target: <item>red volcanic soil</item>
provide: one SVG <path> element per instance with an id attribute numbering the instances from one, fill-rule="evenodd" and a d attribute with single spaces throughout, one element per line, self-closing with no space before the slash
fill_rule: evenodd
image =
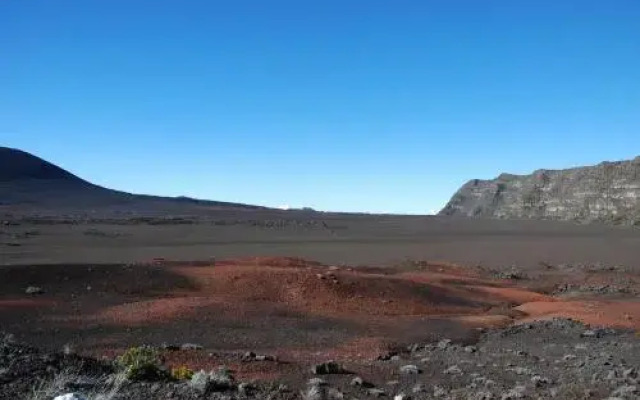
<path id="1" fill-rule="evenodd" d="M 184 364 L 197 368 L 223 364 L 233 367 L 241 377 L 264 379 L 287 374 L 312 362 L 335 359 L 348 363 L 371 359 L 394 347 L 446 337 L 462 340 L 470 339 L 477 327 L 503 326 L 519 319 L 527 320 L 559 316 L 575 318 L 591 324 L 640 328 L 640 303 L 629 301 L 567 301 L 517 286 L 518 282 L 492 279 L 480 270 L 441 264 L 423 264 L 414 269 L 395 269 L 330 267 L 294 258 L 253 258 L 217 262 L 214 266 L 156 262 L 152 265 L 122 266 L 60 266 L 4 267 L 0 291 L 0 318 L 4 329 L 25 340 L 54 348 L 71 341 L 81 351 L 93 354 L 112 354 L 132 345 L 171 343 L 198 343 L 205 347 L 203 351 L 179 351 L 166 354 L 169 364 Z M 238 355 L 249 350 L 274 355 L 290 364 L 262 362 L 242 363 Z M 45 294 L 36 297 L 24 295 L 24 286 L 37 285 L 45 288 Z"/>
<path id="2" fill-rule="evenodd" d="M 583 300 L 581 301 L 561 301 L 553 303 L 547 302 L 535 302 L 527 303 L 517 307 L 517 310 L 524 312 L 527 316 L 523 321 L 557 318 L 571 318 L 591 325 L 624 328 L 640 329 L 640 302 L 636 301 L 631 301 Z"/>
<path id="3" fill-rule="evenodd" d="M 26 308 L 35 307 L 50 306 L 54 304 L 53 302 L 44 300 L 30 299 L 8 299 L 4 300 L 0 300 L 0 309 L 20 308 L 22 307 Z"/>
<path id="4" fill-rule="evenodd" d="M 171 267 L 171 272 L 189 279 L 196 288 L 188 291 L 178 290 L 159 298 L 136 301 L 105 308 L 89 318 L 94 321 L 131 326 L 189 318 L 194 318 L 213 311 L 220 317 L 243 319 L 252 317 L 258 309 L 269 307 L 311 317 L 323 317 L 367 324 L 382 323 L 389 319 L 441 316 L 447 317 L 481 315 L 497 307 L 535 301 L 554 301 L 550 297 L 522 289 L 500 286 L 495 282 L 480 279 L 468 272 L 431 272 L 391 273 L 387 270 L 362 270 L 329 268 L 295 259 L 267 259 L 263 262 L 251 260 L 221 262 L 214 266 L 196 267 Z"/>

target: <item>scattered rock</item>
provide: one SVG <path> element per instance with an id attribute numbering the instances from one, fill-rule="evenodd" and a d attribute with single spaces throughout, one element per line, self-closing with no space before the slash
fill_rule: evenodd
<path id="1" fill-rule="evenodd" d="M 46 292 L 41 287 L 33 286 L 28 286 L 25 290 L 25 294 L 32 295 L 36 295 L 43 294 Z"/>
<path id="2" fill-rule="evenodd" d="M 521 280 L 528 279 L 528 277 L 524 272 L 518 271 L 516 268 L 518 267 L 512 267 L 512 270 L 508 271 L 503 271 L 497 272 L 493 275 L 498 279 L 511 280 Z"/>
<path id="3" fill-rule="evenodd" d="M 373 388 L 374 386 L 373 384 L 364 380 L 364 379 L 360 377 L 357 377 L 353 378 L 350 384 L 353 386 L 357 386 L 367 388 Z"/>
<path id="4" fill-rule="evenodd" d="M 53 400 L 87 400 L 85 397 L 77 393 L 66 393 L 68 394 L 61 395 L 54 398 Z"/>
<path id="5" fill-rule="evenodd" d="M 419 344 L 412 344 L 407 347 L 407 350 L 412 353 L 415 353 L 419 351 L 424 348 L 424 346 Z"/>
<path id="6" fill-rule="evenodd" d="M 445 374 L 461 374 L 464 372 L 456 365 L 454 365 L 447 368 L 447 369 L 442 372 Z"/>
<path id="7" fill-rule="evenodd" d="M 203 370 L 195 373 L 192 377 L 189 382 L 189 386 L 198 392 L 205 394 L 209 391 L 209 386 L 210 378 L 208 373 Z"/>
<path id="8" fill-rule="evenodd" d="M 320 378 L 312 378 L 306 383 L 310 386 L 323 386 L 328 385 L 328 382 Z"/>
<path id="9" fill-rule="evenodd" d="M 367 392 L 370 396 L 379 398 L 380 397 L 384 397 L 386 396 L 386 392 L 384 390 L 375 388 L 371 388 L 373 389 L 369 389 Z"/>
<path id="10" fill-rule="evenodd" d="M 73 344 L 69 343 L 68 343 L 63 346 L 63 351 L 62 349 L 63 354 L 67 355 L 71 355 L 75 353 L 75 350 Z"/>
<path id="11" fill-rule="evenodd" d="M 243 382 L 238 385 L 238 392 L 245 395 L 248 395 L 254 392 L 256 388 L 255 387 L 255 386 L 250 383 L 244 382 Z"/>
<path id="12" fill-rule="evenodd" d="M 618 388 L 612 393 L 612 396 L 617 397 L 623 397 L 640 393 L 635 385 L 626 385 Z"/>
<path id="13" fill-rule="evenodd" d="M 424 393 L 427 392 L 427 388 L 424 384 L 420 383 L 418 383 L 412 388 L 412 392 L 416 394 L 420 393 Z"/>
<path id="14" fill-rule="evenodd" d="M 433 396 L 437 398 L 440 398 L 445 396 L 448 395 L 449 391 L 444 388 L 440 386 L 436 385 L 433 389 Z"/>
<path id="15" fill-rule="evenodd" d="M 546 378 L 539 375 L 534 375 L 531 379 L 531 381 L 535 387 L 541 387 L 549 384 L 550 383 L 549 379 Z"/>
<path id="16" fill-rule="evenodd" d="M 290 392 L 290 390 L 288 386 L 284 384 L 279 384 L 277 390 L 278 392 L 283 393 Z"/>
<path id="17" fill-rule="evenodd" d="M 336 389 L 330 388 L 325 385 L 312 385 L 308 387 L 305 393 L 303 393 L 303 398 L 306 400 L 343 400 L 345 395 Z"/>
<path id="18" fill-rule="evenodd" d="M 172 344 L 163 343 L 160 347 L 162 349 L 168 351 L 178 351 L 180 350 L 180 346 Z"/>
<path id="19" fill-rule="evenodd" d="M 416 375 L 421 373 L 422 372 L 418 366 L 414 365 L 406 365 L 401 367 L 400 368 L 400 373 L 406 375 Z"/>
<path id="20" fill-rule="evenodd" d="M 624 370 L 622 375 L 624 379 L 637 378 L 638 375 L 637 372 L 636 368 L 629 368 Z"/>
<path id="21" fill-rule="evenodd" d="M 256 361 L 268 361 L 277 362 L 278 360 L 279 359 L 275 356 L 269 355 L 257 355 L 255 358 Z"/>
<path id="22" fill-rule="evenodd" d="M 580 336 L 586 338 L 601 338 L 608 335 L 612 335 L 615 334 L 615 330 L 607 328 L 600 328 L 598 329 L 589 329 L 582 332 Z"/>
<path id="23" fill-rule="evenodd" d="M 516 367 L 511 369 L 511 371 L 512 371 L 518 375 L 527 375 L 531 374 L 531 370 L 527 368 L 521 367 Z"/>
<path id="24" fill-rule="evenodd" d="M 197 344 L 189 343 L 185 343 L 180 346 L 181 350 L 189 351 L 192 350 L 202 350 L 203 348 L 203 346 Z"/>
<path id="25" fill-rule="evenodd" d="M 206 372 L 202 370 L 194 374 L 189 382 L 189 386 L 201 394 L 205 394 L 216 391 L 223 391 L 232 389 L 234 385 L 233 378 L 227 369 L 222 368 L 215 372 Z"/>
<path id="26" fill-rule="evenodd" d="M 517 386 L 505 393 L 501 396 L 501 400 L 511 400 L 523 398 L 525 397 L 526 390 L 526 386 Z"/>
<path id="27" fill-rule="evenodd" d="M 377 360 L 382 361 L 388 361 L 392 359 L 394 357 L 398 356 L 398 353 L 394 351 L 391 351 L 387 353 L 379 356 L 378 355 Z"/>
<path id="28" fill-rule="evenodd" d="M 339 364 L 333 361 L 329 361 L 327 362 L 315 365 L 312 369 L 312 373 L 317 375 L 336 374 L 344 374 L 348 372 Z"/>

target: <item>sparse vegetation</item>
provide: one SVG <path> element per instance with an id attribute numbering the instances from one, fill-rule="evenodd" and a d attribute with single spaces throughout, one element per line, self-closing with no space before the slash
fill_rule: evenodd
<path id="1" fill-rule="evenodd" d="M 194 373 L 194 371 L 186 366 L 182 366 L 178 367 L 171 370 L 171 375 L 173 379 L 180 380 L 189 380 L 193 377 Z"/>
<path id="2" fill-rule="evenodd" d="M 124 371 L 126 378 L 133 381 L 146 380 L 152 381 L 155 380 L 165 380 L 171 377 L 164 366 L 162 358 L 156 349 L 146 346 L 134 347 L 129 349 L 123 354 L 117 358 L 117 364 Z"/>
<path id="3" fill-rule="evenodd" d="M 39 381 L 33 388 L 28 400 L 50 400 L 65 393 L 69 392 L 69 387 L 78 382 L 83 376 L 78 371 L 71 369 L 67 369 L 59 372 L 49 379 Z M 100 377 L 96 377 L 97 385 L 82 396 L 88 400 L 111 400 L 117 397 L 127 379 L 124 373 L 122 372 L 118 374 Z"/>

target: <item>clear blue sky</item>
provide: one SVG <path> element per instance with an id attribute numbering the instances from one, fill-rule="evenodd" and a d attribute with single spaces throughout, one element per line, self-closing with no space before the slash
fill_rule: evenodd
<path id="1" fill-rule="evenodd" d="M 541 167 L 558 168 L 640 156 L 640 0 L 438 0 L 314 0 L 169 1 L 165 0 L 1 0 L 0 5 L 0 144 L 28 150 L 96 183 L 133 192 L 176 195 L 268 205 L 308 206 L 325 210 L 424 213 L 441 208 L 458 187 L 470 178 L 490 178 L 502 172 L 525 173 Z"/>

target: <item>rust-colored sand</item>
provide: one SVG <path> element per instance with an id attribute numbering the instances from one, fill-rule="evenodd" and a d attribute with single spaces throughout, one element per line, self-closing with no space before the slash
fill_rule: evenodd
<path id="1" fill-rule="evenodd" d="M 607 301 L 587 300 L 583 301 L 532 302 L 515 307 L 528 315 L 523 321 L 527 321 L 543 319 L 548 319 L 556 317 L 567 318 L 571 318 L 593 326 L 601 326 L 640 329 L 640 302 L 636 301 Z"/>

